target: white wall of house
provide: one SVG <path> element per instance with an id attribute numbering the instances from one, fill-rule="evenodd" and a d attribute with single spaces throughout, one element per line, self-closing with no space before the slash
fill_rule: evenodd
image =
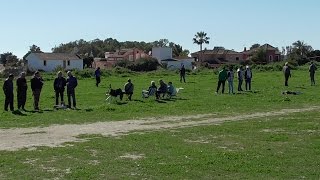
<path id="1" fill-rule="evenodd" d="M 172 57 L 172 48 L 166 47 L 154 47 L 156 48 L 152 48 L 152 57 L 158 60 L 160 64 L 161 60 L 167 59 L 171 59 Z"/>
<path id="2" fill-rule="evenodd" d="M 192 70 L 192 62 L 194 62 L 194 59 L 180 59 L 182 60 L 172 61 L 164 61 L 161 63 L 165 63 L 167 64 L 167 68 L 170 70 L 174 70 L 179 69 L 182 67 L 183 64 L 185 68 L 188 69 Z"/>
<path id="3" fill-rule="evenodd" d="M 28 68 L 30 71 L 34 71 L 41 70 L 48 72 L 54 71 L 57 67 L 64 67 L 64 61 L 62 60 L 47 60 L 45 61 L 38 58 L 35 54 L 32 53 L 26 58 L 28 62 Z M 65 68 L 66 70 L 77 69 L 83 69 L 83 60 L 82 60 L 76 59 L 78 60 L 70 60 L 70 64 L 69 65 L 67 60 L 65 63 Z"/>

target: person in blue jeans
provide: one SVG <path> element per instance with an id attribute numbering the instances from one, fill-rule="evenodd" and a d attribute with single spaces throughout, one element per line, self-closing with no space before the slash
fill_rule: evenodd
<path id="1" fill-rule="evenodd" d="M 245 72 L 245 79 L 246 87 L 246 91 L 251 91 L 251 84 L 252 76 L 252 72 L 249 66 L 247 64 Z"/>
<path id="2" fill-rule="evenodd" d="M 76 105 L 75 88 L 77 87 L 78 83 L 76 77 L 73 76 L 70 70 L 69 72 L 68 70 L 67 75 L 68 75 L 67 82 L 67 90 L 68 104 L 68 108 L 69 108 L 73 107 L 71 105 L 71 99 L 72 97 L 73 106 L 76 110 Z"/>

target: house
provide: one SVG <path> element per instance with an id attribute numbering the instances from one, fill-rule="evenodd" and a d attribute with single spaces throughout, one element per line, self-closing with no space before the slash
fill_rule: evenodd
<path id="1" fill-rule="evenodd" d="M 268 61 L 269 62 L 276 62 L 281 60 L 281 55 L 280 51 L 276 48 L 268 44 L 265 44 L 261 46 L 256 48 L 251 49 L 247 51 L 246 49 L 242 52 L 243 54 L 243 59 L 245 60 L 249 60 L 252 55 L 260 49 L 261 49 L 265 50 L 266 54 L 266 58 Z"/>
<path id="2" fill-rule="evenodd" d="M 118 61 L 123 60 L 127 60 L 133 62 L 134 62 L 139 59 L 143 58 L 147 58 L 150 56 L 147 54 L 142 50 L 136 48 L 132 48 L 130 49 L 122 49 L 118 51 L 114 52 L 106 52 L 105 54 L 105 58 L 108 63 L 113 65 L 117 63 Z"/>
<path id="3" fill-rule="evenodd" d="M 195 58 L 197 61 L 206 62 L 210 64 L 227 64 L 225 63 L 231 64 L 229 63 L 234 64 L 238 63 L 243 60 L 243 55 L 241 52 L 237 52 L 233 50 L 228 50 L 224 48 L 220 47 L 216 47 L 212 50 L 204 50 L 196 52 L 191 54 L 191 57 Z"/>
<path id="4" fill-rule="evenodd" d="M 83 60 L 78 56 L 74 54 L 66 53 L 31 53 L 26 57 L 28 69 L 32 71 L 42 70 L 48 72 L 54 71 L 56 68 L 60 67 L 67 70 L 76 69 L 83 69 Z"/>
<path id="5" fill-rule="evenodd" d="M 161 59 L 161 64 L 165 64 L 167 68 L 167 69 L 172 70 L 180 69 L 183 64 L 185 68 L 188 69 L 192 70 L 193 68 L 193 62 L 195 62 L 195 59 L 193 58 L 187 57 L 185 58 L 177 58 L 173 59 L 173 58 L 162 60 Z"/>
<path id="6" fill-rule="evenodd" d="M 155 47 L 153 48 L 152 49 L 152 57 L 158 60 L 158 61 L 160 64 L 162 60 L 171 59 L 172 59 L 173 55 L 172 57 L 172 48 L 168 47 Z"/>

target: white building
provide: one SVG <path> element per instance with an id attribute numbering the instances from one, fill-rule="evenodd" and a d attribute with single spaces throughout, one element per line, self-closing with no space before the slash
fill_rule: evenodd
<path id="1" fill-rule="evenodd" d="M 158 60 L 158 61 L 160 64 L 162 60 L 168 59 L 172 59 L 172 48 L 168 47 L 155 47 L 153 48 L 152 49 L 152 57 Z"/>
<path id="2" fill-rule="evenodd" d="M 191 69 L 193 69 L 193 65 L 191 64 L 196 60 L 193 58 L 189 58 L 175 59 L 169 58 L 171 59 L 166 59 L 161 61 L 161 64 L 166 64 L 167 69 L 172 70 L 180 69 L 182 66 L 182 65 L 187 69 L 193 70 Z"/>
<path id="3" fill-rule="evenodd" d="M 48 72 L 54 71 L 57 67 L 60 67 L 66 70 L 77 69 L 83 70 L 83 60 L 78 56 L 74 54 L 66 53 L 30 53 L 26 58 L 29 70 L 32 71 L 42 70 Z"/>

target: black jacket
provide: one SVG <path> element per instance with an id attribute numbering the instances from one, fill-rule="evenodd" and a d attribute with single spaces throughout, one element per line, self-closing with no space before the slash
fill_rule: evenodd
<path id="1" fill-rule="evenodd" d="M 57 91 L 64 91 L 65 89 L 66 83 L 66 79 L 63 77 L 59 78 L 56 78 L 54 81 L 54 90 Z"/>
<path id="2" fill-rule="evenodd" d="M 3 85 L 3 90 L 6 96 L 9 95 L 13 94 L 13 84 L 12 80 L 8 79 L 6 79 Z"/>
<path id="3" fill-rule="evenodd" d="M 43 81 L 42 78 L 33 77 L 31 80 L 31 87 L 32 91 L 37 90 L 41 90 L 43 85 Z"/>
<path id="4" fill-rule="evenodd" d="M 27 87 L 28 88 L 26 79 L 24 78 L 19 77 L 16 81 L 17 89 L 18 92 L 27 91 Z"/>

